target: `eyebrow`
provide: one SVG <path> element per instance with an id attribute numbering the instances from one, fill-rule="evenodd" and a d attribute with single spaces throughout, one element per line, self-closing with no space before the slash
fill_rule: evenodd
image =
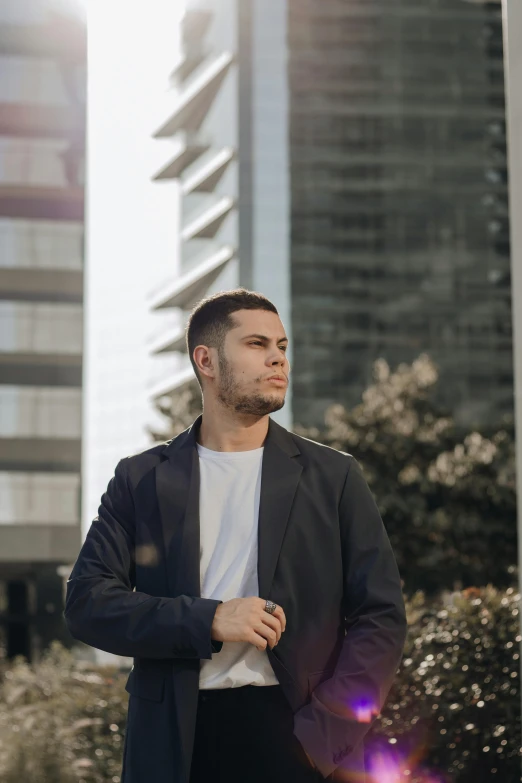
<path id="1" fill-rule="evenodd" d="M 250 334 L 241 339 L 245 339 L 244 340 L 251 338 L 255 338 L 268 342 L 270 341 L 270 338 L 264 335 L 258 334 Z M 283 342 L 288 342 L 288 338 L 286 337 L 282 337 L 277 340 L 278 343 Z"/>

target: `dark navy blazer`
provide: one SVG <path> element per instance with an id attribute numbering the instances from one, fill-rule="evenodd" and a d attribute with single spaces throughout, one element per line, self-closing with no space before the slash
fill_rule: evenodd
<path id="1" fill-rule="evenodd" d="M 364 781 L 364 736 L 386 700 L 402 656 L 407 626 L 399 573 L 392 549 L 374 498 L 354 457 L 289 432 L 270 418 L 263 456 L 258 532 L 258 564 L 259 596 L 282 605 L 287 619 L 286 629 L 274 651 L 267 647 L 268 658 L 294 714 L 294 732 L 324 777 L 352 772 Z M 135 659 L 126 687 L 130 695 L 122 774 L 122 783 L 189 783 L 198 699 L 200 661 L 219 654 L 223 643 L 211 639 L 211 628 L 218 601 L 200 597 L 199 460 L 196 445 L 201 416 L 186 430 L 173 439 L 123 459 L 117 464 L 68 581 L 64 618 L 73 637 L 99 649 Z"/>

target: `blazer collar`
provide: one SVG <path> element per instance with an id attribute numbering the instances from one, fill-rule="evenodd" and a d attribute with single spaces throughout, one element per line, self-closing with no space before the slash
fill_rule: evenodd
<path id="1" fill-rule="evenodd" d="M 269 417 L 269 425 L 267 435 L 263 445 L 271 450 L 272 446 L 280 449 L 290 457 L 299 455 L 300 451 L 290 432 Z M 197 440 L 202 420 L 202 414 L 200 414 L 189 427 L 177 436 L 167 442 L 162 453 L 170 459 L 175 459 L 178 452 L 183 449 L 196 449 Z"/>
<path id="2" fill-rule="evenodd" d="M 167 458 L 156 467 L 156 489 L 162 525 L 169 592 L 172 597 L 183 594 L 201 598 L 200 569 L 199 470 L 199 457 L 197 449 L 197 438 L 202 418 L 200 414 L 190 427 L 168 442 L 162 453 Z M 290 432 L 269 418 L 269 427 L 264 444 L 258 525 L 258 566 L 259 596 L 269 598 L 276 566 L 294 498 L 303 468 L 295 458 L 301 453 Z"/>

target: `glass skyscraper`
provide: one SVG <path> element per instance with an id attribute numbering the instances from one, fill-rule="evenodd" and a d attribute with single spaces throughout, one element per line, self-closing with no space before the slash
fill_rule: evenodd
<path id="1" fill-rule="evenodd" d="M 372 361 L 383 356 L 392 366 L 413 360 L 422 351 L 428 352 L 440 367 L 439 398 L 461 422 L 485 422 L 513 409 L 510 264 L 501 3 L 448 0 L 288 0 L 291 190 L 291 290 L 294 343 L 294 420 L 303 424 L 321 423 L 323 411 L 330 401 L 356 405 L 364 388 L 372 381 Z"/>
<path id="2" fill-rule="evenodd" d="M 356 404 L 372 378 L 372 363 L 381 356 L 393 367 L 428 352 L 440 368 L 439 398 L 461 423 L 481 425 L 513 410 L 510 260 L 501 3 L 456 0 L 250 0 L 190 4 L 184 29 L 185 55 L 175 72 L 177 95 L 157 134 L 179 139 L 180 155 L 162 168 L 161 178 L 180 178 L 186 216 L 181 238 L 181 269 L 156 291 L 153 308 L 178 308 L 177 330 L 158 342 L 157 352 L 176 351 L 181 355 L 153 396 L 171 394 L 195 380 L 183 347 L 182 331 L 187 310 L 204 293 L 239 284 L 267 293 L 280 309 L 291 340 L 292 381 L 285 410 L 293 423 L 320 426 L 329 403 Z"/>
<path id="3" fill-rule="evenodd" d="M 80 514 L 83 338 L 83 266 L 86 69 L 86 29 L 75 3 L 55 0 L 4 0 L 0 5 L 0 657 L 22 655 L 34 660 L 52 639 L 69 639 L 62 618 L 64 578 L 67 564 L 75 558 L 81 542 Z"/>

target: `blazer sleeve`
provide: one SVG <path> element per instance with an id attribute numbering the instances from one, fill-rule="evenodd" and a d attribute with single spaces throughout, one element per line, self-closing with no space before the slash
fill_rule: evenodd
<path id="1" fill-rule="evenodd" d="M 174 598 L 153 596 L 135 590 L 135 530 L 133 498 L 127 480 L 127 457 L 117 464 L 115 472 L 102 496 L 98 512 L 92 523 L 67 583 L 64 618 L 72 637 L 96 648 L 122 656 L 162 659 L 169 658 L 211 658 L 213 652 L 220 652 L 223 643 L 211 639 L 211 628 L 216 608 L 221 601 L 181 595 Z"/>
<path id="2" fill-rule="evenodd" d="M 339 503 L 339 518 L 343 561 L 345 637 L 333 675 L 314 689 L 311 700 L 294 715 L 294 732 L 325 778 L 338 766 L 350 772 L 350 752 L 361 742 L 384 705 L 402 658 L 408 628 L 399 572 L 389 539 L 371 491 L 355 458 L 348 454 L 350 463 Z"/>

